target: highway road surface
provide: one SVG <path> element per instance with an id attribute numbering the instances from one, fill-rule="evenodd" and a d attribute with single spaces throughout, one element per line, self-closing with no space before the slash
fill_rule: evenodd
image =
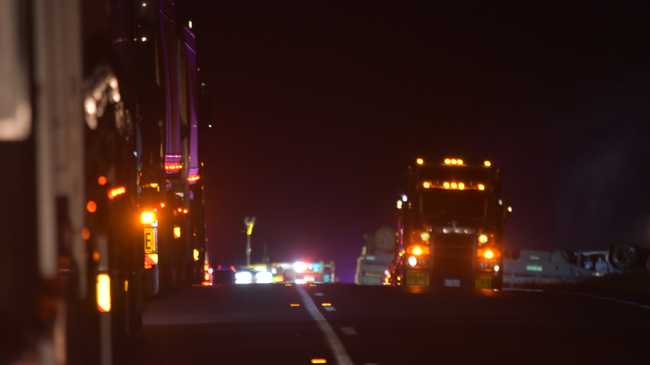
<path id="1" fill-rule="evenodd" d="M 309 286 L 248 286 L 195 287 L 167 295 L 150 303 L 147 310 L 143 335 L 118 362 L 126 364 L 309 364 L 313 363 L 344 364 L 473 364 L 486 363 L 519 364 L 541 363 L 552 364 L 650 364 L 650 307 L 633 301 L 562 292 L 519 291 L 472 293 L 447 292 L 423 295 L 415 295 L 384 287 L 361 287 L 349 285 Z"/>

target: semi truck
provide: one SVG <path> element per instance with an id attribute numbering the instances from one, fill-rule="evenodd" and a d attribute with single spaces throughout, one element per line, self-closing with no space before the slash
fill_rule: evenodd
<path id="1" fill-rule="evenodd" d="M 502 285 L 504 240 L 504 222 L 513 209 L 505 204 L 501 195 L 501 171 L 489 160 L 470 161 L 457 157 L 446 157 L 438 159 L 427 159 L 419 156 L 409 168 L 404 191 L 397 201 L 397 241 L 392 262 L 384 279 L 387 284 L 404 288 L 415 293 L 445 288 L 478 289 L 500 289 Z"/>
<path id="2" fill-rule="evenodd" d="M 94 2 L 68 1 L 57 3 L 41 0 L 0 0 L 0 80 L 0 159 L 7 177 L 0 180 L 0 223 L 4 254 L 0 256 L 0 298 L 0 320 L 6 330 L 0 342 L 0 363 L 75 364 L 124 364 L 127 349 L 140 331 L 144 299 L 162 288 L 205 282 L 206 259 L 201 168 L 198 158 L 197 71 L 194 34 L 190 23 L 173 1 L 98 0 Z M 151 271 L 158 264 L 170 275 L 164 276 Z"/>

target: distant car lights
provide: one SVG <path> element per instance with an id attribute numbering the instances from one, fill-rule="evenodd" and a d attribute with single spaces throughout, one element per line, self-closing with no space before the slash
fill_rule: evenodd
<path id="1" fill-rule="evenodd" d="M 235 284 L 240 285 L 252 284 L 253 282 L 253 274 L 249 271 L 239 271 L 235 273 Z"/>
<path id="2" fill-rule="evenodd" d="M 309 269 L 309 265 L 306 263 L 302 261 L 297 261 L 293 263 L 293 269 L 295 273 L 301 274 L 305 272 Z"/>
<path id="3" fill-rule="evenodd" d="M 260 271 L 255 274 L 255 283 L 260 284 L 272 284 L 273 282 L 273 275 L 271 272 L 267 271 Z"/>

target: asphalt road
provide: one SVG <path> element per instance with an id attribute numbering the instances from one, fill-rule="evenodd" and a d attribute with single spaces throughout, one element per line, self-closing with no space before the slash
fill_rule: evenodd
<path id="1" fill-rule="evenodd" d="M 142 337 L 127 357 L 136 364 L 310 364 L 312 359 L 325 359 L 330 365 L 338 362 L 358 364 L 467 364 L 490 363 L 513 364 L 545 363 L 550 364 L 650 364 L 650 307 L 637 306 L 633 303 L 562 292 L 505 292 L 465 293 L 449 292 L 421 295 L 408 294 L 391 288 L 344 285 L 305 287 L 274 286 L 198 287 L 178 292 L 150 303 L 145 316 L 145 329 Z"/>

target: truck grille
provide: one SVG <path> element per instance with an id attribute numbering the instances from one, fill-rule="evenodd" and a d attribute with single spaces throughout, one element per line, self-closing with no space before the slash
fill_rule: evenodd
<path id="1" fill-rule="evenodd" d="M 466 276 L 471 274 L 473 270 L 473 266 L 475 246 L 475 237 L 472 235 L 448 234 L 435 236 L 433 243 L 432 263 L 433 273 L 447 274 L 461 276 Z"/>

